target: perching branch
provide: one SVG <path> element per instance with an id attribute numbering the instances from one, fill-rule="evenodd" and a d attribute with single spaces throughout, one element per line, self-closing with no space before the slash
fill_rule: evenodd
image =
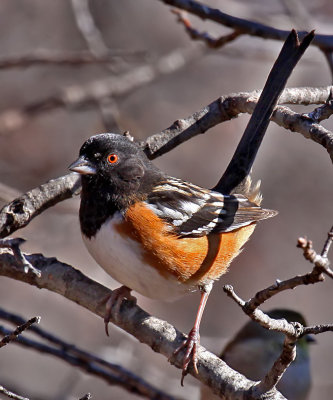
<path id="1" fill-rule="evenodd" d="M 232 119 L 242 113 L 252 113 L 256 105 L 261 91 L 233 94 L 220 98 L 189 117 L 175 121 L 170 127 L 157 134 L 152 135 L 140 144 L 150 160 L 164 154 L 195 136 L 203 133 L 219 123 Z M 44 210 L 60 201 L 71 197 L 79 190 L 80 180 L 76 174 L 69 174 L 46 183 L 26 193 L 3 208 L 0 212 L 0 238 L 5 237 L 25 226 L 36 216 Z M 283 127 L 292 131 L 296 131 L 322 145 L 329 153 L 333 162 L 333 134 L 321 126 L 302 114 L 295 113 L 286 107 L 277 106 L 271 119 Z M 283 91 L 278 102 L 282 104 L 300 104 L 304 105 L 325 103 L 330 94 L 331 87 L 319 88 L 288 88 Z"/>
<path id="2" fill-rule="evenodd" d="M 104 307 L 101 303 L 100 299 L 110 295 L 112 291 L 85 276 L 78 270 L 53 258 L 47 258 L 40 254 L 25 255 L 41 272 L 40 279 L 31 273 L 26 274 L 19 266 L 10 252 L 3 249 L 0 253 L 0 275 L 21 281 L 37 287 L 47 289 L 59 294 L 80 305 L 103 318 L 105 313 Z M 150 315 L 139 307 L 128 301 L 123 301 L 115 322 L 111 317 L 111 321 L 135 337 L 141 342 L 146 344 L 169 359 L 178 368 L 182 368 L 182 354 L 173 357 L 174 350 L 184 341 L 184 335 L 168 323 Z M 198 366 L 199 374 L 196 375 L 191 365 L 188 372 L 213 389 L 215 393 L 224 394 L 226 399 L 234 399 L 236 394 L 244 393 L 243 400 L 250 400 L 254 399 L 248 392 L 254 383 L 230 368 L 219 358 L 200 346 L 198 352 Z M 276 400 L 285 398 L 274 389 L 265 399 Z M 233 385 L 229 384 L 232 378 Z M 101 321 L 101 330 L 103 325 Z"/>

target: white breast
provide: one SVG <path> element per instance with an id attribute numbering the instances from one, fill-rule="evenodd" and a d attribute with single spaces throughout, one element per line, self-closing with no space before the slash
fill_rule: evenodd
<path id="1" fill-rule="evenodd" d="M 149 265 L 144 262 L 143 253 L 140 244 L 136 241 L 128 237 L 124 237 L 117 232 L 115 228 L 115 224 L 119 223 L 123 218 L 120 213 L 116 213 L 113 217 L 107 220 L 102 226 L 95 236 L 90 239 L 83 235 L 83 240 L 89 252 L 96 261 L 109 275 L 122 284 L 130 288 L 147 297 L 166 300 L 175 300 L 194 288 L 180 282 L 171 275 L 167 277 L 161 275 L 158 270 Z"/>

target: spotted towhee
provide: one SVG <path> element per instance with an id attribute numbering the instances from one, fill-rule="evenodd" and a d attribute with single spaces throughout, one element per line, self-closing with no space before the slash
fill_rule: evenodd
<path id="1" fill-rule="evenodd" d="M 275 211 L 263 209 L 259 206 L 261 199 L 257 186 L 253 191 L 248 184 L 243 185 L 242 192 L 225 195 L 215 191 L 203 188 L 167 175 L 151 163 L 139 146 L 125 137 L 117 134 L 107 133 L 93 136 L 83 144 L 78 160 L 71 165 L 69 169 L 82 174 L 82 188 L 80 212 L 80 221 L 83 239 L 87 248 L 96 261 L 115 279 L 124 285 L 120 290 L 122 294 L 134 290 L 147 297 L 165 300 L 172 300 L 197 289 L 201 291 L 201 300 L 194 326 L 185 342 L 176 352 L 185 349 L 183 368 L 183 377 L 191 359 L 196 370 L 196 350 L 199 339 L 199 327 L 202 314 L 213 282 L 225 273 L 230 263 L 239 253 L 242 247 L 252 233 L 258 221 L 276 215 Z"/>

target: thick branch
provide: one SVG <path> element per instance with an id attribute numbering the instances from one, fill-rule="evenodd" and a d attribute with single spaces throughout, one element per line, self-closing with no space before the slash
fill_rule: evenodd
<path id="1" fill-rule="evenodd" d="M 16 267 L 15 258 L 7 251 L 3 250 L 0 254 L 0 274 L 35 286 L 53 291 L 86 308 L 99 316 L 103 317 L 105 312 L 100 300 L 111 294 L 110 290 L 86 277 L 79 271 L 52 258 L 46 258 L 39 254 L 30 255 L 26 257 L 42 272 L 41 278 L 37 278 L 31 274 L 26 274 Z M 169 324 L 150 315 L 137 306 L 125 301 L 122 305 L 117 320 L 117 325 L 134 336 L 140 341 L 150 346 L 153 350 L 162 354 L 169 359 L 178 368 L 182 368 L 182 353 L 173 358 L 173 353 L 184 339 L 184 335 Z M 215 393 L 223 394 L 226 399 L 234 399 L 244 392 L 243 400 L 254 399 L 248 392 L 254 383 L 231 369 L 217 357 L 200 346 L 198 353 L 198 365 L 199 375 L 195 374 L 192 367 L 188 371 L 202 382 L 210 386 Z M 264 399 L 281 399 L 285 398 L 274 390 Z"/>

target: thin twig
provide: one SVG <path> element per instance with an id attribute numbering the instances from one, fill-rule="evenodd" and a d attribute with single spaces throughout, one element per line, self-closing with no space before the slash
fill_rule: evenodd
<path id="1" fill-rule="evenodd" d="M 242 31 L 236 30 L 231 33 L 227 35 L 224 35 L 218 38 L 214 38 L 206 32 L 200 32 L 196 29 L 195 29 L 182 11 L 175 9 L 171 11 L 178 17 L 178 22 L 182 23 L 190 37 L 194 40 L 198 40 L 202 41 L 210 48 L 218 49 L 222 47 L 229 42 L 233 41 L 237 38 L 242 35 Z"/>
<path id="2" fill-rule="evenodd" d="M 99 369 L 100 374 L 103 375 L 103 371 L 111 371 L 114 377 L 124 384 L 127 382 L 127 386 L 131 389 L 136 388 L 135 391 L 139 393 L 145 394 L 150 398 L 156 398 L 160 399 L 171 400 L 171 397 L 134 374 L 118 364 L 111 363 L 91 353 L 81 349 L 73 344 L 67 342 L 53 334 L 37 326 L 31 326 L 29 331 L 48 341 L 57 347 L 65 354 L 67 354 L 85 362 L 90 365 L 96 365 Z M 25 321 L 23 318 L 13 313 L 11 313 L 0 308 L 0 319 L 16 324 L 21 324 Z M 106 380 L 108 380 L 110 376 L 106 375 Z M 85 371 L 89 373 L 89 368 Z M 59 356 L 63 353 L 57 353 Z"/>
<path id="3" fill-rule="evenodd" d="M 287 30 L 282 30 L 261 23 L 240 18 L 229 15 L 215 8 L 212 8 L 207 5 L 194 0 L 156 0 L 171 6 L 184 10 L 205 20 L 207 19 L 223 25 L 233 29 L 239 30 L 248 35 L 269 39 L 285 41 L 290 32 Z M 317 34 L 312 44 L 322 49 L 333 51 L 333 35 L 327 35 Z M 298 32 L 299 36 L 302 37 L 307 33 L 305 32 Z"/>
<path id="4" fill-rule="evenodd" d="M 0 385 L 0 393 L 4 394 L 5 395 L 9 398 L 17 400 L 29 400 L 28 398 L 21 396 L 12 392 Z"/>
<path id="5" fill-rule="evenodd" d="M 89 353 L 83 352 L 77 355 L 71 354 L 70 347 L 62 348 L 59 349 L 34 340 L 21 337 L 16 339 L 16 343 L 28 348 L 34 349 L 42 353 L 49 354 L 73 366 L 78 367 L 88 373 L 97 377 L 101 378 L 110 384 L 114 385 L 118 385 L 132 393 L 151 399 L 154 398 L 161 400 L 175 400 L 173 397 L 152 386 L 152 385 L 131 373 L 124 374 L 124 368 L 119 375 L 117 370 L 111 368 L 107 368 L 107 362 L 101 363 L 96 363 L 93 357 L 89 357 Z M 0 325 L 0 334 L 4 335 L 8 335 L 9 331 Z"/>
<path id="6" fill-rule="evenodd" d="M 30 319 L 26 322 L 16 328 L 13 332 L 7 331 L 6 336 L 4 336 L 0 342 L 0 348 L 18 339 L 18 336 L 25 330 L 29 328 L 32 324 L 37 323 L 37 325 L 40 321 L 41 317 L 37 316 Z"/>

